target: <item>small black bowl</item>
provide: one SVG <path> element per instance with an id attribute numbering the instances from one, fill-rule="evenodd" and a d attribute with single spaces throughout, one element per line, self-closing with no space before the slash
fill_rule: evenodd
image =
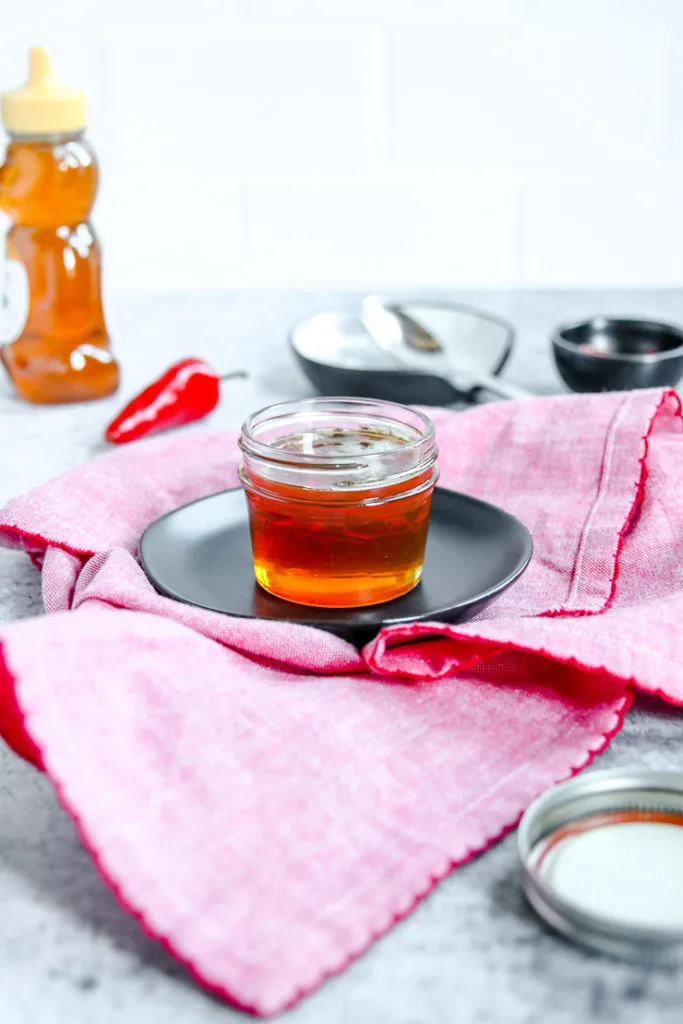
<path id="1" fill-rule="evenodd" d="M 662 322 L 600 316 L 595 318 L 558 328 L 552 338 L 554 357 L 559 373 L 566 384 L 575 392 L 600 392 L 675 385 L 683 374 L 683 329 Z"/>

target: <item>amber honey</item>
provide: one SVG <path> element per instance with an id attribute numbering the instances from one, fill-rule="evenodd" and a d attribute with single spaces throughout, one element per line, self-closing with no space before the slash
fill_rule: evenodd
<path id="1" fill-rule="evenodd" d="M 88 218 L 97 190 L 97 169 L 93 152 L 79 135 L 54 141 L 13 139 L 8 146 L 5 163 L 0 170 L 0 207 L 13 222 L 6 239 L 6 259 L 25 275 L 28 304 L 20 335 L 0 349 L 1 359 L 19 394 L 30 402 L 59 403 L 104 397 L 118 388 L 119 368 L 111 353 L 103 315 L 100 288 L 100 252 Z"/>
<path id="2" fill-rule="evenodd" d="M 0 114 L 10 139 L 0 173 L 0 211 L 9 226 L 0 251 L 0 358 L 19 395 L 32 402 L 57 403 L 99 398 L 110 394 L 118 387 L 119 369 L 109 349 L 100 293 L 100 252 L 89 218 L 97 191 L 98 171 L 94 153 L 82 134 L 86 123 L 86 98 L 81 91 L 63 86 L 55 77 L 47 52 L 40 46 L 30 50 L 28 82 L 0 96 Z"/>
<path id="3" fill-rule="evenodd" d="M 436 478 L 433 427 L 427 418 L 401 406 L 347 399 L 323 399 L 302 403 L 287 403 L 259 413 L 244 425 L 241 443 L 244 459 L 241 475 L 248 498 L 255 576 L 260 585 L 275 595 L 295 603 L 327 607 L 357 607 L 385 602 L 406 593 L 419 582 L 422 572 L 432 493 Z"/>

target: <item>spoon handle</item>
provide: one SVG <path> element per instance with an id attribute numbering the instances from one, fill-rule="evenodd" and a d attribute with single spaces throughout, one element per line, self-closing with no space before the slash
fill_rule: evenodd
<path id="1" fill-rule="evenodd" d="M 466 375 L 452 374 L 450 380 L 456 388 L 462 389 L 468 384 L 470 388 L 483 388 L 505 399 L 516 400 L 533 397 L 528 390 L 492 375 L 477 372 L 469 381 Z"/>

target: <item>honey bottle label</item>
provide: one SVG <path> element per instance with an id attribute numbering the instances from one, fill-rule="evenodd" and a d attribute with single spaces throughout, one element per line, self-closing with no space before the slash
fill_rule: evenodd
<path id="1" fill-rule="evenodd" d="M 0 264 L 0 343 L 7 344 L 14 342 L 22 335 L 28 319 L 30 302 L 30 297 L 28 276 L 25 266 L 18 260 L 7 254 Z"/>

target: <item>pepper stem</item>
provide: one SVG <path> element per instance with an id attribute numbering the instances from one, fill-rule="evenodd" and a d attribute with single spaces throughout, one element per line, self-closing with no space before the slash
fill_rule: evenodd
<path id="1" fill-rule="evenodd" d="M 218 379 L 221 381 L 237 378 L 244 378 L 248 377 L 248 372 L 243 370 L 233 371 L 226 374 L 220 375 Z"/>

